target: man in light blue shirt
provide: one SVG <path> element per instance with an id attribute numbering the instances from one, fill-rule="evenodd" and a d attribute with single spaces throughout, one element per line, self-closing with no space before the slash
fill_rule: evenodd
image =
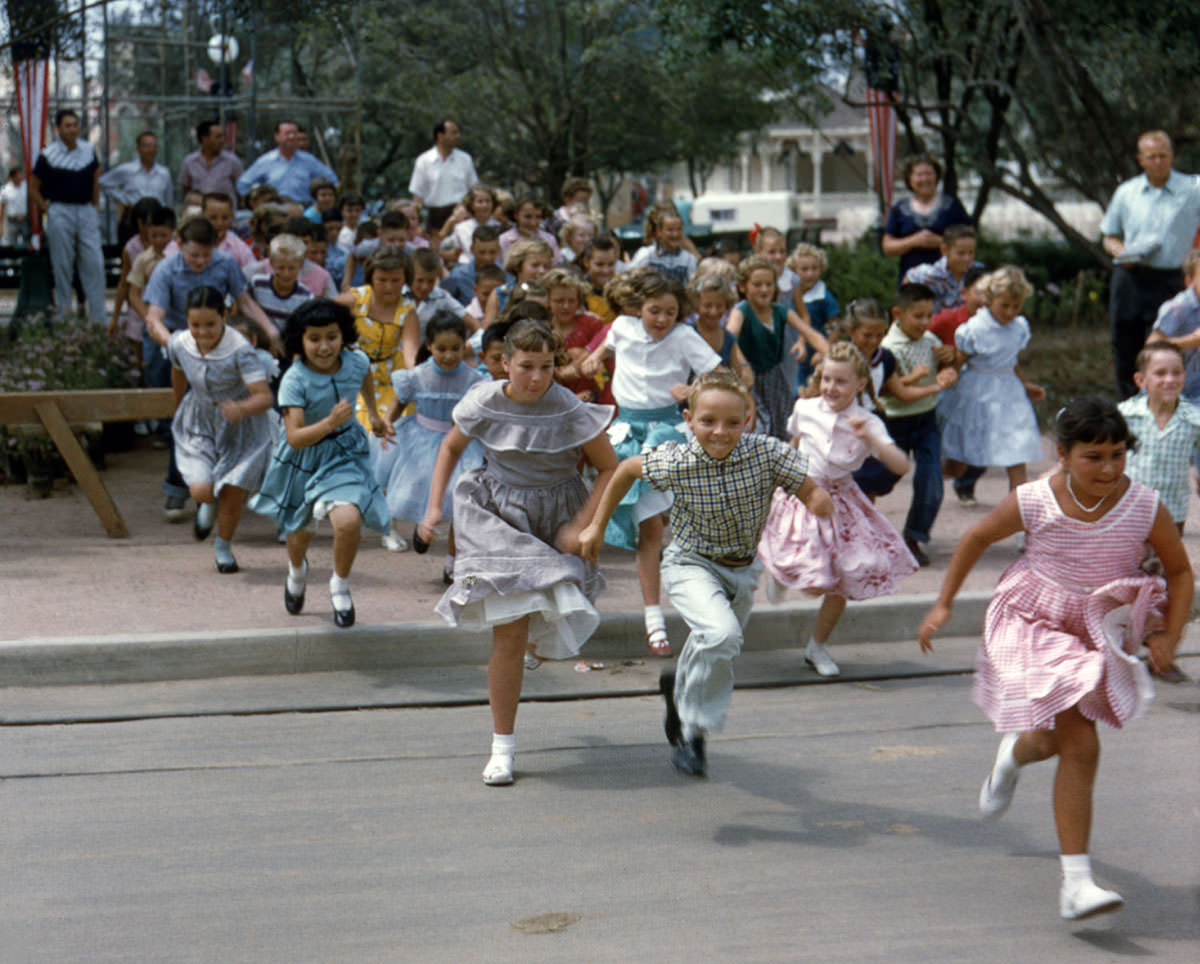
<path id="1" fill-rule="evenodd" d="M 314 178 L 325 178 L 337 186 L 338 180 L 336 173 L 311 154 L 297 147 L 298 127 L 294 122 L 282 121 L 276 126 L 274 135 L 277 147 L 259 157 L 237 182 L 237 193 L 244 196 L 257 184 L 264 183 L 274 187 L 283 197 L 306 206 L 311 201 L 310 186 Z"/>
<path id="2" fill-rule="evenodd" d="M 170 173 L 164 165 L 156 163 L 158 144 L 157 137 L 153 132 L 145 131 L 138 135 L 136 143 L 137 159 L 118 165 L 100 177 L 100 188 L 117 203 L 119 216 L 123 216 L 125 209 L 144 197 L 152 197 L 165 207 L 174 207 L 174 185 Z"/>
<path id="3" fill-rule="evenodd" d="M 1145 173 L 1118 186 L 1100 225 L 1105 250 L 1114 258 L 1110 305 L 1113 353 L 1118 389 L 1122 399 L 1137 393 L 1133 380 L 1135 360 L 1162 304 L 1183 289 L 1181 267 L 1200 225 L 1200 178 L 1172 170 L 1174 152 L 1170 138 L 1164 131 L 1148 131 L 1139 136 L 1137 160 Z"/>

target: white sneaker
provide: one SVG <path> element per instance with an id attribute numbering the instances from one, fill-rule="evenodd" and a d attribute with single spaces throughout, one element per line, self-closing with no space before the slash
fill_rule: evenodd
<path id="1" fill-rule="evenodd" d="M 497 754 L 493 753 L 490 758 L 482 774 L 483 783 L 490 786 L 504 786 L 511 785 L 514 781 L 514 757 L 510 754 Z"/>
<path id="2" fill-rule="evenodd" d="M 390 531 L 382 536 L 381 543 L 383 548 L 390 552 L 403 552 L 409 550 L 409 543 L 403 538 L 395 534 L 395 531 Z"/>
<path id="3" fill-rule="evenodd" d="M 835 677 L 840 675 L 840 669 L 834 660 L 829 655 L 824 645 L 817 643 L 811 639 L 805 647 L 804 656 L 806 662 L 810 664 L 821 677 Z"/>
<path id="4" fill-rule="evenodd" d="M 1012 757 L 1012 749 L 1019 736 L 1018 732 L 1005 735 L 1000 742 L 993 767 L 981 788 L 979 798 L 979 808 L 984 820 L 995 820 L 1002 816 L 1010 806 L 1019 776 L 1019 769 Z"/>
<path id="5" fill-rule="evenodd" d="M 1060 892 L 1060 914 L 1063 919 L 1072 920 L 1080 920 L 1101 914 L 1118 910 L 1123 907 L 1124 901 L 1120 894 L 1100 887 L 1091 878 L 1076 881 L 1070 884 L 1064 879 Z"/>

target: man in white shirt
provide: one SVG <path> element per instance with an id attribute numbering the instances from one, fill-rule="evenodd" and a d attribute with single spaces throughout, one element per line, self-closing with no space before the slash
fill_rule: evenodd
<path id="1" fill-rule="evenodd" d="M 158 144 L 157 137 L 153 132 L 145 131 L 138 135 L 136 143 L 137 159 L 118 165 L 100 177 L 100 188 L 118 204 L 118 215 L 124 217 L 125 209 L 144 197 L 152 197 L 165 207 L 173 208 L 174 204 L 174 187 L 171 175 L 164 165 L 156 163 Z"/>
<path id="2" fill-rule="evenodd" d="M 28 245 L 30 238 L 30 224 L 28 213 L 27 186 L 24 181 L 24 170 L 20 165 L 9 168 L 8 179 L 0 190 L 0 218 L 3 222 L 3 244 L 11 246 L 24 247 Z"/>
<path id="3" fill-rule="evenodd" d="M 454 120 L 444 119 L 434 126 L 435 145 L 417 157 L 408 188 L 414 199 L 427 210 L 427 226 L 430 232 L 439 230 L 457 205 L 478 180 L 471 156 L 457 147 L 461 134 Z"/>

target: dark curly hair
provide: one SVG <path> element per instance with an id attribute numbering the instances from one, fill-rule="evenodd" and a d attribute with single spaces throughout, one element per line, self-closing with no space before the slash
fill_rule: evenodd
<path id="1" fill-rule="evenodd" d="M 297 357 L 304 361 L 303 336 L 306 329 L 312 327 L 323 327 L 334 324 L 338 325 L 342 335 L 343 347 L 351 347 L 357 342 L 357 333 L 354 317 L 350 309 L 329 299 L 319 298 L 305 302 L 293 311 L 287 320 L 283 335 L 284 347 L 289 357 Z"/>

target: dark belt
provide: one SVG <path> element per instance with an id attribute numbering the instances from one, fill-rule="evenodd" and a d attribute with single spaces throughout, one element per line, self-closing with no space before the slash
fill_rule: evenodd
<path id="1" fill-rule="evenodd" d="M 735 568 L 743 568 L 752 564 L 755 560 L 756 556 L 752 555 L 747 557 L 733 557 L 725 556 L 719 557 L 705 556 L 713 562 L 724 567 Z"/>

